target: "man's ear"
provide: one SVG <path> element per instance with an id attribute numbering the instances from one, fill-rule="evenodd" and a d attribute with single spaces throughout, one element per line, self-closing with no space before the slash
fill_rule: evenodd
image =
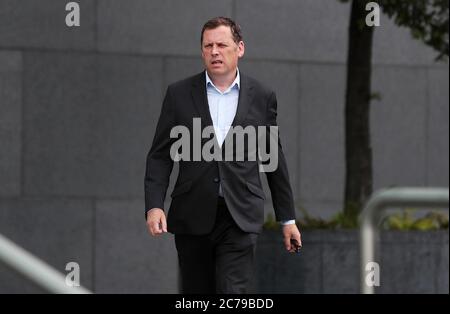
<path id="1" fill-rule="evenodd" d="M 238 45 L 238 57 L 241 58 L 244 56 L 245 50 L 245 45 L 243 41 L 240 41 Z"/>

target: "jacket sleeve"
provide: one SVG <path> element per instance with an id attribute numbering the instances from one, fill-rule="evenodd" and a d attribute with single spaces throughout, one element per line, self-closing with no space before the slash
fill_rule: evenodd
<path id="1" fill-rule="evenodd" d="M 268 182 L 272 197 L 273 204 L 277 221 L 285 221 L 295 219 L 295 210 L 292 189 L 290 183 L 287 165 L 285 157 L 282 148 L 280 138 L 278 135 L 278 165 L 274 171 L 270 172 L 266 172 Z M 267 107 L 267 121 L 266 128 L 268 133 L 270 126 L 278 127 L 277 122 L 277 102 L 275 93 L 273 91 L 269 97 Z M 268 142 L 270 138 L 270 134 L 265 135 Z M 266 147 L 270 147 L 269 142 Z M 271 155 L 274 152 L 270 152 Z"/>
<path id="2" fill-rule="evenodd" d="M 170 148 L 173 141 L 170 137 L 170 131 L 175 124 L 174 109 L 174 105 L 170 86 L 166 92 L 152 144 L 147 156 L 146 163 L 146 167 L 144 183 L 145 197 L 145 219 L 147 216 L 147 212 L 153 208 L 160 208 L 164 210 L 164 202 L 169 182 L 170 175 L 173 167 L 173 161 L 170 155 Z"/>

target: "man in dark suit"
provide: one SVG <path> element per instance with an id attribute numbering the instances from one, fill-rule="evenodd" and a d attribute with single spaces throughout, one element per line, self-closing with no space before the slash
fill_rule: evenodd
<path id="1" fill-rule="evenodd" d="M 181 127 L 193 134 L 188 143 L 195 148 L 197 143 L 204 147 L 209 138 L 199 137 L 198 131 L 213 127 L 212 138 L 222 157 L 234 127 L 251 127 L 266 130 L 276 127 L 277 103 L 274 92 L 253 79 L 238 71 L 238 59 L 243 57 L 245 48 L 239 26 L 229 18 L 217 17 L 207 22 L 201 31 L 201 51 L 206 71 L 170 85 L 167 90 L 152 145 L 147 157 L 145 180 L 145 205 L 147 225 L 153 237 L 169 231 L 174 234 L 180 267 L 183 293 L 247 293 L 252 273 L 254 253 L 257 237 L 261 231 L 264 220 L 264 202 L 265 198 L 260 179 L 260 158 L 256 160 L 249 157 L 250 149 L 243 147 L 244 160 L 232 152 L 232 160 L 225 158 L 205 159 L 204 154 L 200 157 L 190 148 L 182 147 L 183 158 L 179 161 L 179 173 L 175 187 L 171 195 L 172 200 L 167 220 L 164 211 L 164 201 L 174 160 L 172 148 L 177 139 L 173 136 L 177 127 Z M 300 233 L 295 223 L 295 212 L 291 187 L 285 158 L 277 135 L 275 154 L 278 163 L 276 168 L 266 173 L 271 193 L 277 221 L 282 223 L 285 248 L 290 252 L 297 252 L 301 244 Z"/>

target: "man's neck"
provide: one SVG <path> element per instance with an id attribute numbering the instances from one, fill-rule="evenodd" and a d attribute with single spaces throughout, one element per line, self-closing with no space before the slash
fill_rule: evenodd
<path id="1" fill-rule="evenodd" d="M 216 88 L 217 88 L 222 92 L 223 92 L 232 84 L 235 79 L 237 75 L 237 69 L 234 71 L 230 73 L 232 74 L 221 76 L 215 76 L 211 75 L 208 71 L 208 75 L 211 80 Z"/>

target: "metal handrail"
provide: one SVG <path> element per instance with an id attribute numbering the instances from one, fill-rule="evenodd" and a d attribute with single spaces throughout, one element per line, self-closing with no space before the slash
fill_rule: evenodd
<path id="1" fill-rule="evenodd" d="M 374 294 L 374 287 L 366 284 L 365 279 L 366 272 L 365 267 L 369 262 L 375 262 L 375 242 L 378 237 L 378 226 L 383 216 L 383 212 L 389 207 L 411 206 L 416 207 L 428 207 L 440 209 L 448 209 L 449 203 L 449 188 L 425 188 L 403 187 L 397 187 L 395 188 L 383 189 L 373 194 L 367 203 L 360 216 L 360 277 L 361 293 L 370 294 Z"/>
<path id="2" fill-rule="evenodd" d="M 0 261 L 23 276 L 27 279 L 35 283 L 47 291 L 52 293 L 65 294 L 90 294 L 90 291 L 80 286 L 74 286 L 72 287 L 66 284 L 65 276 L 52 267 L 0 234 Z"/>

